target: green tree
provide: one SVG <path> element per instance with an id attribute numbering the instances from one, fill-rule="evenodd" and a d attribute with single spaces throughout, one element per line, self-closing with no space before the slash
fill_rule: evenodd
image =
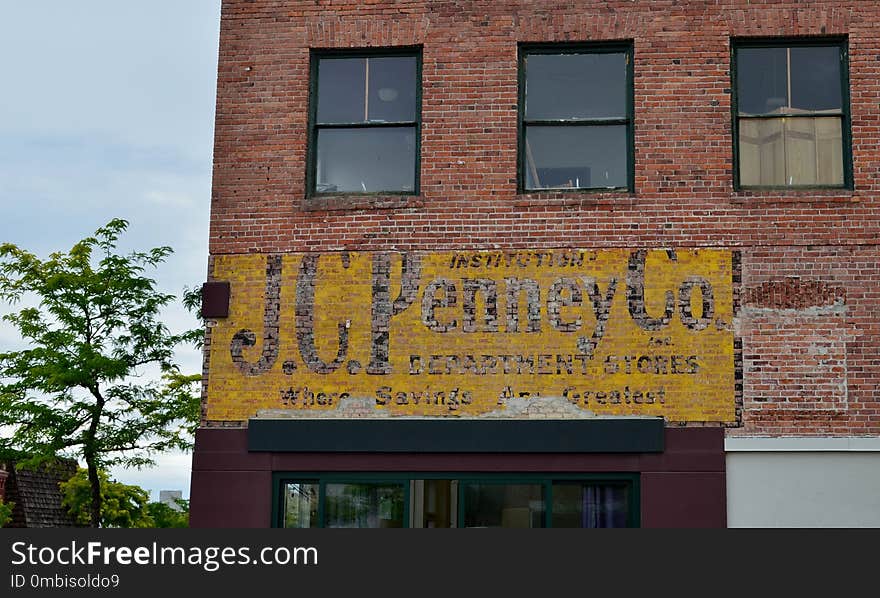
<path id="1" fill-rule="evenodd" d="M 153 522 L 148 508 L 149 496 L 147 491 L 137 485 L 127 485 L 111 479 L 104 470 L 99 470 L 101 501 L 100 526 L 116 528 L 144 528 L 153 527 Z M 87 470 L 80 468 L 74 476 L 59 485 L 62 493 L 62 505 L 66 507 L 76 523 L 80 525 L 89 525 L 91 521 L 91 486 Z"/>
<path id="2" fill-rule="evenodd" d="M 12 518 L 12 513 L 15 503 L 9 502 L 4 502 L 2 498 L 0 498 L 0 527 L 4 527 Z"/>
<path id="3" fill-rule="evenodd" d="M 152 519 L 152 526 L 156 528 L 185 528 L 189 527 L 189 501 L 182 499 L 174 499 L 178 508 L 176 509 L 167 504 L 160 502 L 152 502 L 147 505 L 147 509 Z"/>
<path id="4" fill-rule="evenodd" d="M 20 301 L 37 304 L 3 316 L 19 331 L 29 348 L 20 351 L 0 352 L 0 426 L 12 426 L 12 435 L 0 439 L 0 450 L 19 450 L 33 456 L 35 463 L 59 455 L 75 456 L 85 461 L 90 493 L 90 525 L 99 526 L 102 518 L 101 470 L 117 465 L 138 467 L 153 464 L 152 455 L 166 450 L 190 448 L 199 416 L 198 376 L 183 376 L 173 361 L 174 350 L 182 343 L 198 343 L 203 336 L 199 328 L 173 335 L 160 319 L 160 311 L 176 298 L 157 290 L 155 281 L 145 275 L 145 270 L 158 267 L 173 250 L 163 246 L 144 252 L 118 253 L 117 242 L 129 223 L 116 218 L 65 252 L 52 253 L 45 261 L 13 244 L 0 244 L 0 298 L 13 305 Z"/>

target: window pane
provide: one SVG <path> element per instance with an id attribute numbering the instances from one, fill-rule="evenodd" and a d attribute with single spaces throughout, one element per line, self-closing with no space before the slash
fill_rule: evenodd
<path id="1" fill-rule="evenodd" d="M 739 124 L 739 146 L 740 184 L 746 186 L 781 186 L 785 184 L 784 147 L 782 119 L 740 119 Z"/>
<path id="2" fill-rule="evenodd" d="M 777 112 L 788 106 L 787 61 L 787 53 L 785 48 L 742 48 L 737 51 L 737 105 L 740 114 L 765 114 Z"/>
<path id="3" fill-rule="evenodd" d="M 796 118 L 794 119 L 785 119 L 786 165 L 789 185 L 843 185 L 841 122 L 838 118 Z"/>
<path id="4" fill-rule="evenodd" d="M 526 56 L 525 119 L 610 118 L 626 118 L 627 70 L 625 53 L 597 53 L 592 54 L 533 54 Z"/>
<path id="5" fill-rule="evenodd" d="M 553 487 L 553 503 L 552 520 L 554 528 L 612 528 L 627 527 L 629 511 L 629 488 L 620 485 L 571 483 L 555 483 Z"/>
<path id="6" fill-rule="evenodd" d="M 326 528 L 399 528 L 404 526 L 404 492 L 402 484 L 378 483 L 328 483 L 326 487 L 325 514 Z"/>
<path id="7" fill-rule="evenodd" d="M 341 129 L 323 129 L 318 132 L 316 193 L 393 191 L 410 192 L 414 190 L 416 154 L 415 127 L 382 127 L 381 128 Z"/>
<path id="8" fill-rule="evenodd" d="M 526 189 L 569 188 L 621 188 L 627 186 L 627 128 L 623 125 L 608 126 L 530 126 L 526 128 L 524 165 Z"/>
<path id="9" fill-rule="evenodd" d="M 539 484 L 500 484 L 464 483 L 464 527 L 492 527 L 535 528 L 544 527 L 544 508 L 543 487 Z"/>
<path id="10" fill-rule="evenodd" d="M 364 58 L 322 58 L 318 62 L 317 111 L 317 123 L 344 123 L 363 122 L 365 118 L 365 91 L 366 71 Z"/>
<path id="11" fill-rule="evenodd" d="M 744 119 L 739 120 L 739 136 L 740 184 L 747 186 L 844 185 L 841 121 L 837 116 L 810 118 Z"/>
<path id="12" fill-rule="evenodd" d="M 368 110 L 369 120 L 390 122 L 415 121 L 416 117 L 417 66 L 416 57 L 384 57 L 367 59 L 369 87 Z"/>
<path id="13" fill-rule="evenodd" d="M 311 528 L 318 527 L 318 501 L 319 487 L 317 483 L 289 483 L 284 486 L 285 490 L 284 499 L 284 517 L 283 528 Z"/>
<path id="14" fill-rule="evenodd" d="M 836 46 L 830 47 L 795 47 L 791 49 L 791 104 L 793 108 L 814 111 L 831 110 L 838 111 L 842 108 L 840 66 L 840 48 Z"/>
<path id="15" fill-rule="evenodd" d="M 427 528 L 448 528 L 453 527 L 454 519 L 454 510 L 456 502 L 455 490 L 459 487 L 453 480 L 423 480 L 422 521 L 419 526 Z"/>

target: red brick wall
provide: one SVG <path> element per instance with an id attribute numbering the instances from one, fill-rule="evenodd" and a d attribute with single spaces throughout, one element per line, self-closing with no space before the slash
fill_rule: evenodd
<path id="1" fill-rule="evenodd" d="M 452 1 L 448 2 L 223 0 L 210 239 L 210 254 L 265 252 L 400 249 L 608 247 L 722 247 L 742 251 L 742 301 L 736 329 L 743 346 L 743 427 L 733 434 L 877 435 L 880 431 L 880 326 L 876 323 L 880 301 L 877 192 L 880 155 L 880 4 L 872 2 L 715 1 L 573 2 Z M 730 74 L 730 37 L 845 35 L 849 40 L 854 191 L 740 192 L 733 191 Z M 633 40 L 635 80 L 635 193 L 547 193 L 516 194 L 517 42 Z M 421 194 L 412 198 L 306 200 L 305 189 L 309 48 L 421 45 L 423 47 Z"/>

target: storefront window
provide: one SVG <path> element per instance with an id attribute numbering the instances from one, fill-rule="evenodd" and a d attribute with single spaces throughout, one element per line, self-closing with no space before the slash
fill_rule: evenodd
<path id="1" fill-rule="evenodd" d="M 289 483 L 284 486 L 284 527 L 291 528 L 307 528 L 318 527 L 319 484 L 315 483 Z"/>
<path id="2" fill-rule="evenodd" d="M 318 474 L 314 479 L 286 474 L 276 474 L 281 500 L 276 511 L 277 525 L 288 528 L 326 527 L 331 528 L 401 528 L 509 527 L 516 528 L 567 527 L 593 528 L 638 526 L 638 474 L 571 475 L 566 477 L 544 477 L 539 475 L 445 474 L 397 474 L 377 476 L 353 474 Z"/>
<path id="3" fill-rule="evenodd" d="M 562 482 L 553 484 L 553 494 L 552 517 L 553 527 L 562 528 L 607 528 L 628 527 L 629 501 L 629 487 L 625 485 Z"/>
<path id="4" fill-rule="evenodd" d="M 364 483 L 328 483 L 326 487 L 325 500 L 325 527 L 336 528 L 397 528 L 404 527 L 404 487 L 400 484 Z"/>
<path id="5" fill-rule="evenodd" d="M 544 504 L 543 487 L 539 484 L 518 484 L 474 482 L 464 484 L 464 527 L 499 527 L 522 528 L 544 527 Z"/>

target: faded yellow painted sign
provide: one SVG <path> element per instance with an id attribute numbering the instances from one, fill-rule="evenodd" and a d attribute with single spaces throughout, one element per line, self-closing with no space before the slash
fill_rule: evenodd
<path id="1" fill-rule="evenodd" d="M 218 320 L 211 332 L 207 408 L 209 420 L 244 420 L 266 410 L 326 411 L 336 409 L 349 398 L 367 398 L 376 409 L 395 415 L 478 415 L 503 409 L 511 399 L 560 400 L 595 414 L 660 415 L 671 421 L 735 421 L 732 253 L 726 250 L 555 250 L 424 252 L 347 252 L 271 255 L 228 255 L 215 257 L 213 279 L 231 281 L 230 317 Z"/>

